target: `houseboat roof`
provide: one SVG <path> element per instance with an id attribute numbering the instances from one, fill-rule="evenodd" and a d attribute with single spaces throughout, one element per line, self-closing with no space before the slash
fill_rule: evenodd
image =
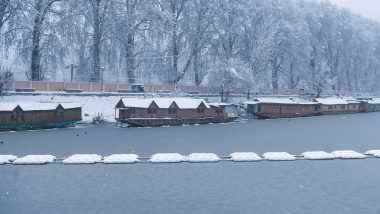
<path id="1" fill-rule="evenodd" d="M 350 104 L 359 104 L 361 101 L 356 98 L 352 97 L 341 97 L 344 99 Z"/>
<path id="2" fill-rule="evenodd" d="M 346 105 L 350 103 L 345 99 L 338 97 L 327 97 L 325 98 L 316 98 L 316 101 L 321 104 L 324 105 Z"/>
<path id="3" fill-rule="evenodd" d="M 380 98 L 373 98 L 367 102 L 370 104 L 380 104 Z"/>
<path id="4" fill-rule="evenodd" d="M 244 103 L 247 104 L 256 104 L 260 103 L 277 104 L 302 104 L 306 105 L 317 104 L 314 102 L 308 101 L 297 97 L 263 97 L 259 98 L 255 98 L 251 101 Z"/>
<path id="5" fill-rule="evenodd" d="M 238 104 L 226 103 L 209 103 L 210 106 L 222 107 L 223 106 L 238 106 Z"/>
<path id="6" fill-rule="evenodd" d="M 81 106 L 80 104 L 74 103 L 48 103 L 28 102 L 6 102 L 4 103 L 0 103 L 0 111 L 12 111 L 18 106 L 24 111 L 37 111 L 50 110 L 54 110 L 60 105 L 65 109 L 80 108 Z"/>
<path id="7" fill-rule="evenodd" d="M 122 98 L 121 101 L 125 107 L 138 108 L 148 108 L 152 103 L 153 101 L 158 107 L 159 108 L 168 108 L 175 102 L 176 105 L 181 109 L 197 109 L 202 102 L 206 107 L 206 108 L 210 108 L 209 104 L 203 99 L 181 98 L 151 98 L 147 99 L 137 98 Z"/>

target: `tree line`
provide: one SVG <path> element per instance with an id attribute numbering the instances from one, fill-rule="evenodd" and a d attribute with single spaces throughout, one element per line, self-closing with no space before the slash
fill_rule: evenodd
<path id="1" fill-rule="evenodd" d="M 0 5 L 0 70 L 11 72 L 16 79 L 26 79 L 35 81 L 50 80 L 61 81 L 67 79 L 70 67 L 75 67 L 75 81 L 107 81 L 137 83 L 186 84 L 210 86 L 216 90 L 232 90 L 239 88 L 254 90 L 263 88 L 282 89 L 297 89 L 347 91 L 355 92 L 364 91 L 378 91 L 380 76 L 380 23 L 374 20 L 367 19 L 327 2 L 321 3 L 299 0 L 51 0 L 1 0 Z"/>

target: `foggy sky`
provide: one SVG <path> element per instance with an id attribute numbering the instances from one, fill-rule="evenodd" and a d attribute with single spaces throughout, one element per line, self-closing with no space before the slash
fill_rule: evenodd
<path id="1" fill-rule="evenodd" d="M 375 19 L 380 21 L 380 1 L 378 0 L 328 0 L 340 6 L 345 7 L 350 9 L 355 13 L 360 14 L 365 17 L 368 18 Z M 316 0 L 319 1 L 325 1 L 323 0 Z"/>

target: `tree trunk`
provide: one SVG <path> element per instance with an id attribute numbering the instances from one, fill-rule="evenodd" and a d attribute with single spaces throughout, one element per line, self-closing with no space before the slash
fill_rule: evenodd
<path id="1" fill-rule="evenodd" d="M 177 78 L 178 73 L 178 69 L 179 53 L 177 41 L 177 35 L 175 31 L 174 30 L 172 37 L 172 52 L 173 56 L 172 69 L 173 76 L 169 79 L 169 83 L 175 83 Z"/>
<path id="2" fill-rule="evenodd" d="M 278 88 L 278 78 L 279 80 L 278 71 L 280 66 L 279 66 L 277 61 L 279 60 L 276 58 L 271 60 L 272 71 L 271 78 L 272 78 L 271 80 L 273 89 L 277 90 Z"/>
<path id="3" fill-rule="evenodd" d="M 199 86 L 200 85 L 202 81 L 201 80 L 199 68 L 198 56 L 198 52 L 196 51 L 195 50 L 193 61 L 193 66 L 195 78 L 195 82 L 196 86 Z"/>
<path id="4" fill-rule="evenodd" d="M 93 23 L 94 27 L 93 38 L 93 51 L 92 49 L 93 57 L 93 73 L 91 79 L 91 80 L 95 82 L 99 82 L 100 80 L 100 46 L 101 40 L 100 17 L 100 13 L 99 9 L 101 0 L 95 0 L 93 3 L 93 16 L 94 20 Z"/>
<path id="5" fill-rule="evenodd" d="M 36 0 L 36 12 L 37 12 L 34 20 L 33 35 L 32 45 L 31 66 L 31 80 L 34 81 L 41 81 L 41 77 L 40 54 L 40 41 L 42 24 L 42 20 L 43 20 L 41 16 L 42 14 L 42 0 L 38 0 L 37 2 Z"/>
<path id="6" fill-rule="evenodd" d="M 0 31 L 4 23 L 4 19 L 6 19 L 6 15 L 8 6 L 10 4 L 10 0 L 1 0 L 0 3 Z"/>
<path id="7" fill-rule="evenodd" d="M 134 36 L 132 32 L 130 32 L 127 34 L 127 38 L 126 57 L 126 63 L 128 83 L 136 83 L 136 79 L 134 71 L 135 69 L 134 49 Z"/>

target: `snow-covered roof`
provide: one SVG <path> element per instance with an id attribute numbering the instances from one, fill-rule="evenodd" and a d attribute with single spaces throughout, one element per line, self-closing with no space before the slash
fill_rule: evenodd
<path id="1" fill-rule="evenodd" d="M 151 104 L 154 101 L 160 109 L 161 108 L 169 108 L 172 103 L 175 102 L 177 106 L 181 109 L 195 109 L 203 102 L 206 107 L 206 108 L 210 108 L 208 103 L 203 99 L 183 98 L 151 98 L 147 99 L 137 98 L 123 98 L 122 101 L 125 107 L 138 108 L 148 108 Z"/>
<path id="2" fill-rule="evenodd" d="M 5 102 L 7 103 L 0 103 L 0 111 L 13 111 L 17 106 L 17 104 L 15 103 L 11 103 Z"/>
<path id="3" fill-rule="evenodd" d="M 80 104 L 75 103 L 49 103 L 29 102 L 6 102 L 4 103 L 0 103 L 0 111 L 12 111 L 18 106 L 20 106 L 23 111 L 29 111 L 48 110 L 55 110 L 58 106 L 60 104 L 65 109 L 79 108 L 81 107 Z"/>
<path id="4" fill-rule="evenodd" d="M 350 104 L 357 104 L 361 102 L 356 98 L 352 97 L 351 97 L 342 97 L 342 99 L 344 99 Z"/>
<path id="5" fill-rule="evenodd" d="M 223 106 L 239 106 L 237 104 L 227 103 L 209 103 L 210 106 L 222 107 Z"/>
<path id="6" fill-rule="evenodd" d="M 337 97 L 330 97 L 326 98 L 316 98 L 316 101 L 321 104 L 326 105 L 336 105 L 338 104 L 343 105 L 347 105 L 348 103 L 349 102 L 345 99 L 344 99 Z"/>
<path id="7" fill-rule="evenodd" d="M 255 98 L 251 101 L 244 103 L 247 104 L 253 104 L 262 103 L 281 104 L 306 104 L 304 105 L 311 104 L 316 104 L 315 102 L 311 102 L 297 97 L 258 97 L 260 98 Z"/>
<path id="8" fill-rule="evenodd" d="M 370 104 L 380 104 L 380 98 L 373 98 L 367 102 Z"/>
<path id="9" fill-rule="evenodd" d="M 80 107 L 82 106 L 78 103 L 58 103 L 62 105 L 61 106 L 65 109 L 82 108 Z"/>

